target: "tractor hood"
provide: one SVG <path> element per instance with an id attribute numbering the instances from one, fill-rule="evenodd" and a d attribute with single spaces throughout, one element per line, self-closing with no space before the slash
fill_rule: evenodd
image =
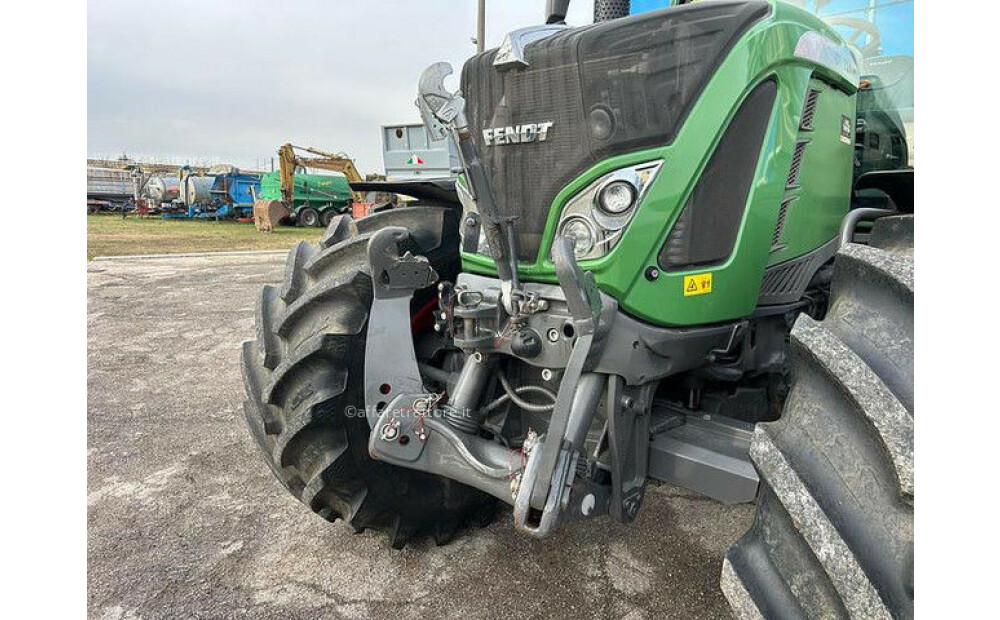
<path id="1" fill-rule="evenodd" d="M 547 217 L 557 192 L 596 163 L 609 157 L 671 143 L 692 105 L 729 49 L 750 26 L 768 14 L 769 4 L 760 0 L 698 3 L 561 31 L 524 47 L 525 64 L 494 66 L 497 49 L 474 56 L 464 65 L 461 88 L 466 97 L 469 121 L 499 208 L 504 215 L 518 216 L 519 260 L 533 263 L 539 250 Z"/>

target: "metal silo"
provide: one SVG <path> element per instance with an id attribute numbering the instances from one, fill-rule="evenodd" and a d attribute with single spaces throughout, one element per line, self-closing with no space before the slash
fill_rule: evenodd
<path id="1" fill-rule="evenodd" d="M 180 199 L 188 206 L 195 204 L 206 204 L 210 202 L 212 198 L 211 191 L 216 178 L 215 176 L 188 176 L 181 188 Z"/>
<path id="2" fill-rule="evenodd" d="M 155 205 L 163 203 L 168 203 L 179 198 L 180 190 L 180 184 L 178 176 L 168 175 L 153 175 L 146 184 L 145 192 L 151 202 Z"/>

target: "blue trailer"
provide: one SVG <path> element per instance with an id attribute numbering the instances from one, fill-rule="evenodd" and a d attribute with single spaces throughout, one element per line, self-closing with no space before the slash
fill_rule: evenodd
<path id="1" fill-rule="evenodd" d="M 186 175 L 182 168 L 181 209 L 173 213 L 164 214 L 164 218 L 193 219 L 239 219 L 252 218 L 254 201 L 260 190 L 260 175 L 244 173 L 237 171 L 226 172 L 212 176 L 198 176 Z"/>

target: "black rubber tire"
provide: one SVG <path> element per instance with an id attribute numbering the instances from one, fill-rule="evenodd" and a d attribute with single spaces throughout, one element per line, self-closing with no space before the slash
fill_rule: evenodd
<path id="1" fill-rule="evenodd" d="M 318 244 L 301 243 L 289 253 L 283 285 L 264 287 L 256 310 L 257 339 L 243 344 L 241 363 L 246 393 L 245 412 L 249 429 L 273 473 L 291 493 L 327 521 L 342 519 L 358 532 L 368 528 L 388 533 L 393 548 L 401 548 L 410 540 L 430 535 L 442 545 L 470 521 L 483 526 L 492 521 L 496 500 L 478 490 L 441 477 L 372 460 L 368 453 L 369 424 L 364 416 L 364 386 L 365 344 L 372 292 L 366 249 L 371 233 L 388 225 L 408 228 L 417 246 L 408 249 L 426 256 L 442 278 L 453 281 L 460 267 L 458 217 L 454 210 L 434 207 L 418 207 L 384 212 L 354 221 L 347 215 L 336 216 Z M 413 308 L 421 308 L 437 294 L 432 286 L 414 296 Z"/>
<path id="2" fill-rule="evenodd" d="M 328 227 L 329 225 L 337 214 L 334 208 L 329 208 L 320 213 L 320 222 L 323 227 Z"/>
<path id="3" fill-rule="evenodd" d="M 757 425 L 750 452 L 762 480 L 754 526 L 729 550 L 723 565 L 721 586 L 738 618 L 911 618 L 913 612 L 913 215 L 880 218 L 874 225 L 868 246 L 848 244 L 836 255 L 829 310 L 821 323 L 801 315 L 791 333 L 792 387 L 780 420 Z"/>
<path id="4" fill-rule="evenodd" d="M 297 217 L 299 226 L 306 227 L 316 227 L 320 226 L 320 217 L 318 212 L 314 209 L 310 207 L 306 207 L 299 210 Z"/>

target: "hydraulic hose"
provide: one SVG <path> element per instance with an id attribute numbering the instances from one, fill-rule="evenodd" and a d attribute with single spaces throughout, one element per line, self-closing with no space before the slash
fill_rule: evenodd
<path id="1" fill-rule="evenodd" d="M 508 398 L 519 407 L 527 411 L 542 413 L 546 412 L 550 412 L 554 409 L 556 397 L 552 392 L 538 386 L 522 386 L 515 390 L 503 372 L 499 372 L 498 377 L 503 388 L 506 394 L 495 401 L 486 406 L 495 408 Z M 528 402 L 519 397 L 519 391 L 524 392 L 532 392 L 543 393 L 552 400 L 552 404 L 537 404 Z"/>

